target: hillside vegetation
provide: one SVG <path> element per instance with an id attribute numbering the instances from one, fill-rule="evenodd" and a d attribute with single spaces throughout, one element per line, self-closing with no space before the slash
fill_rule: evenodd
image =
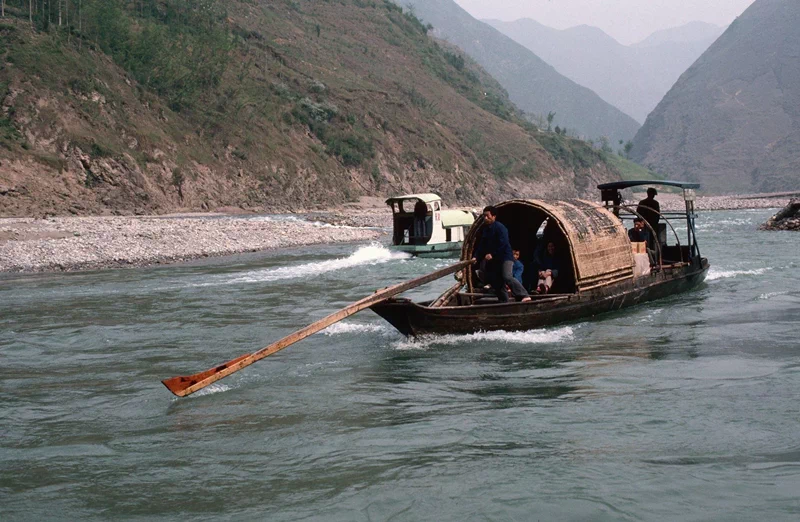
<path id="1" fill-rule="evenodd" d="M 603 153 L 578 140 L 538 130 L 523 119 L 501 86 L 456 48 L 432 38 L 429 27 L 390 1 L 341 1 L 95 0 L 72 2 L 58 24 L 57 3 L 39 0 L 29 14 L 27 1 L 8 0 L 0 30 L 0 214 L 164 212 L 179 209 L 200 210 L 231 206 L 258 209 L 290 209 L 339 203 L 365 195 L 385 195 L 433 189 L 452 202 L 479 203 L 511 196 L 572 196 L 589 191 L 596 182 L 619 178 Z"/>

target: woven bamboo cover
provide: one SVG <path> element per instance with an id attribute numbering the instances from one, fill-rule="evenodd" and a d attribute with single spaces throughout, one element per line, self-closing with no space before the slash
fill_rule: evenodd
<path id="1" fill-rule="evenodd" d="M 520 205 L 543 211 L 552 218 L 564 234 L 570 246 L 578 291 L 600 286 L 633 277 L 634 259 L 630 241 L 624 226 L 617 217 L 597 203 L 576 199 L 562 201 L 518 200 L 507 201 L 496 205 L 499 210 L 511 205 Z M 471 255 L 477 228 L 481 226 L 483 220 L 479 219 L 472 227 L 465 242 L 465 254 Z"/>

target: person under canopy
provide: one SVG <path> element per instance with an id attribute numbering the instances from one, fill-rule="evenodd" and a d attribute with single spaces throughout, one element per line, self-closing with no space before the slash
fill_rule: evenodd
<path id="1" fill-rule="evenodd" d="M 505 289 L 507 284 L 516 299 L 523 302 L 531 301 L 531 299 L 524 287 L 513 275 L 514 259 L 507 228 L 501 223 L 497 221 L 497 209 L 492 206 L 487 206 L 484 210 L 484 226 L 482 230 L 481 237 L 474 254 L 475 259 L 480 261 L 479 278 L 490 284 L 501 303 L 510 300 Z"/>

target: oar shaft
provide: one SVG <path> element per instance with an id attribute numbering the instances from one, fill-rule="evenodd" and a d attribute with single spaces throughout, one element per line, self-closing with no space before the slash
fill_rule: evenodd
<path id="1" fill-rule="evenodd" d="M 317 321 L 255 352 L 241 356 L 237 358 L 200 373 L 188 376 L 181 376 L 163 380 L 162 383 L 174 394 L 181 397 L 189 395 L 217 381 L 283 349 L 345 318 L 388 298 L 458 271 L 472 264 L 473 260 L 467 260 L 436 271 L 430 274 L 386 288 L 375 293 Z"/>

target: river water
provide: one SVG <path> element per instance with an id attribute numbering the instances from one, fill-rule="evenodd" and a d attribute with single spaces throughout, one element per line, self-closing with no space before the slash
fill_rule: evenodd
<path id="1" fill-rule="evenodd" d="M 712 264 L 708 282 L 696 291 L 591 320 L 522 333 L 491 333 L 406 340 L 370 312 L 361 313 L 188 398 L 176 399 L 158 382 L 163 378 L 200 371 L 258 348 L 377 289 L 445 266 L 446 261 L 407 259 L 376 245 L 338 245 L 220 259 L 169 267 L 0 279 L 0 516 L 1 520 L 215 519 L 240 520 L 797 520 L 800 516 L 800 237 L 790 232 L 757 232 L 771 211 L 703 213 L 698 230 L 701 248 Z M 413 297 L 432 297 L 452 283 L 449 278 L 409 293 Z"/>

